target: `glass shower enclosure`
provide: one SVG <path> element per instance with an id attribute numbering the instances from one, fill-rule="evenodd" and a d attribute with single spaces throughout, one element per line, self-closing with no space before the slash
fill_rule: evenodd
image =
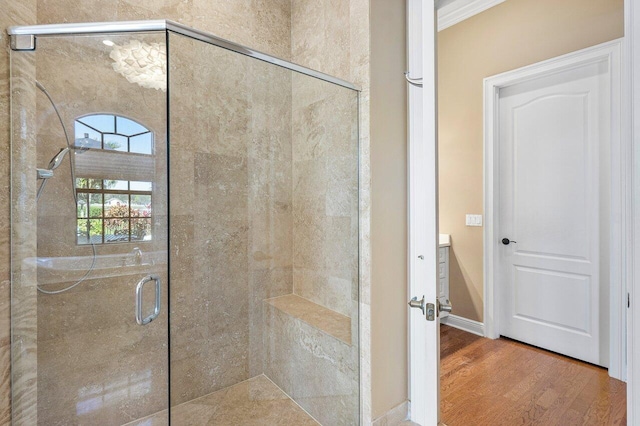
<path id="1" fill-rule="evenodd" d="M 11 232 L 12 422 L 16 425 L 205 425 L 314 425 L 359 425 L 358 89 L 349 83 L 167 20 L 132 22 L 11 27 Z"/>

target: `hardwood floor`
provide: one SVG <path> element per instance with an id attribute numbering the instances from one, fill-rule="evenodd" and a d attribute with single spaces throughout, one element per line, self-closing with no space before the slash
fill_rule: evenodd
<path id="1" fill-rule="evenodd" d="M 444 325 L 441 328 L 441 419 L 447 426 L 504 425 L 626 425 L 626 384 L 609 377 L 606 369 L 592 365 L 508 339 L 490 340 Z"/>

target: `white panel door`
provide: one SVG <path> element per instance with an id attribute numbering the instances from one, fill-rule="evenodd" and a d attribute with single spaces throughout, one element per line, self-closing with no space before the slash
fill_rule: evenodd
<path id="1" fill-rule="evenodd" d="M 437 306 L 438 292 L 438 249 L 439 237 L 437 219 L 437 187 L 436 97 L 435 0 L 409 0 L 407 4 L 409 57 L 408 70 L 411 76 L 422 80 L 422 86 L 409 85 L 409 151 L 408 156 L 409 174 L 409 294 L 424 303 L 426 313 Z M 428 319 L 421 309 L 409 309 L 410 388 L 411 420 L 422 426 L 437 426 L 439 422 L 439 322 L 433 311 L 433 318 Z"/>
<path id="2" fill-rule="evenodd" d="M 601 243 L 603 227 L 601 214 L 606 215 L 606 173 L 600 173 L 608 153 L 610 112 L 606 61 L 580 66 L 500 89 L 498 103 L 499 139 L 499 239 L 505 239 L 498 250 L 498 281 L 501 300 L 500 334 L 530 344 L 596 364 L 606 364 L 606 357 L 601 357 L 600 332 L 601 308 L 601 285 L 609 285 L 601 276 Z"/>

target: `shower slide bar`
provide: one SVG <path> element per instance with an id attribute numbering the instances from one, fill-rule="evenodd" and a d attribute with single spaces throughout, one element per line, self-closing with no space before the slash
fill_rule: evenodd
<path id="1" fill-rule="evenodd" d="M 139 21 L 104 22 L 100 23 L 77 23 L 22 26 L 10 26 L 7 31 L 11 38 L 11 46 L 13 50 L 32 50 L 36 49 L 35 40 L 37 36 L 83 35 L 94 34 L 164 31 L 169 31 L 189 37 L 232 51 L 254 58 L 353 90 L 362 91 L 359 87 L 347 81 L 276 57 L 247 47 L 216 36 L 210 33 L 192 28 L 170 20 L 145 20 Z"/>

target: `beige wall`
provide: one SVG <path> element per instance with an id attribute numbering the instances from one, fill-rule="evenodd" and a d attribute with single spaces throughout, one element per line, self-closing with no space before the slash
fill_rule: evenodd
<path id="1" fill-rule="evenodd" d="M 487 11 L 438 33 L 438 89 L 440 192 L 440 232 L 452 235 L 452 247 L 450 253 L 450 297 L 456 315 L 479 321 L 483 321 L 483 227 L 465 227 L 465 214 L 483 214 L 483 78 L 614 39 L 623 37 L 623 0 L 509 0 Z"/>
<path id="2" fill-rule="evenodd" d="M 407 90 L 403 74 L 406 66 L 406 50 L 405 1 L 373 0 L 371 4 L 371 55 L 371 147 L 372 203 L 371 223 L 372 265 L 371 323 L 372 331 L 372 387 L 373 419 L 377 418 L 407 399 L 407 208 L 407 135 L 406 131 L 407 115 Z"/>

